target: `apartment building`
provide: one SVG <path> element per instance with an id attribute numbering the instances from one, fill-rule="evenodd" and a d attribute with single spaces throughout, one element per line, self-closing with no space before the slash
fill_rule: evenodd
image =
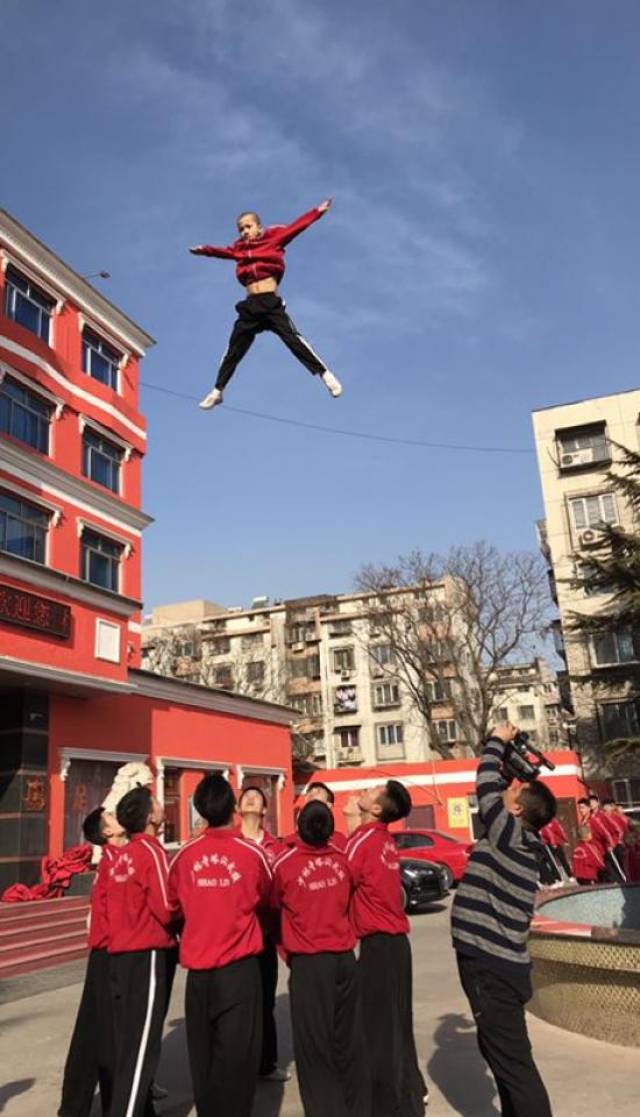
<path id="1" fill-rule="evenodd" d="M 531 742 L 544 749 L 566 748 L 569 742 L 569 730 L 566 713 L 563 709 L 557 678 L 543 657 L 537 657 L 532 660 L 499 668 L 496 672 L 496 690 L 494 702 L 494 720 L 499 721 L 509 721 L 528 733 Z"/>
<path id="2" fill-rule="evenodd" d="M 334 767 L 423 761 L 432 755 L 423 726 L 407 691 L 396 675 L 394 649 L 372 622 L 367 595 L 322 595 L 271 603 L 264 597 L 255 598 L 249 609 L 233 608 L 220 613 L 220 607 L 207 601 L 160 607 L 143 621 L 143 665 L 149 669 L 285 703 L 297 709 L 300 716 L 293 728 L 296 755 L 322 766 Z M 432 683 L 436 733 L 453 747 L 458 741 L 458 731 L 450 702 L 451 688 L 444 683 Z M 445 598 L 445 585 L 433 587 L 433 598 Z"/>
<path id="3" fill-rule="evenodd" d="M 604 522 L 632 527 L 631 512 L 607 479 L 607 473 L 619 458 L 618 445 L 639 449 L 640 389 L 542 409 L 532 414 L 545 514 L 537 526 L 541 549 L 549 565 L 550 591 L 560 613 L 556 627 L 556 648 L 566 664 L 576 722 L 576 742 L 595 773 L 602 766 L 604 742 L 640 733 L 640 709 L 627 697 L 629 673 L 637 674 L 640 649 L 636 635 L 622 632 L 595 639 L 578 635 L 571 629 L 571 614 L 597 612 L 607 600 L 602 594 L 590 596 L 571 582 L 588 569 L 590 555 L 600 539 L 599 530 Z"/>

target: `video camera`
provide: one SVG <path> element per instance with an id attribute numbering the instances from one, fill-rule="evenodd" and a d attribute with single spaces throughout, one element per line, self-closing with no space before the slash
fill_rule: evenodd
<path id="1" fill-rule="evenodd" d="M 519 731 L 515 738 L 506 745 L 503 767 L 503 774 L 510 782 L 515 779 L 524 782 L 528 782 L 538 777 L 542 768 L 545 767 L 551 771 L 555 770 L 555 765 L 538 749 L 529 741 L 529 734 L 523 731 Z"/>

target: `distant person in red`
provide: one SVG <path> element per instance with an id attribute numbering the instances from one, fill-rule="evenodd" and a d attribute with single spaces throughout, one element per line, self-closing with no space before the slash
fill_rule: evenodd
<path id="1" fill-rule="evenodd" d="M 357 964 L 353 951 L 356 939 L 348 914 L 353 882 L 346 857 L 332 842 L 334 823 L 331 809 L 318 799 L 305 804 L 298 819 L 297 842 L 278 857 L 274 866 L 273 902 L 281 909 L 282 939 L 290 967 L 290 1004 L 296 1069 L 305 1117 L 369 1117 L 371 1108 L 362 1026 L 359 1013 Z"/>
<path id="2" fill-rule="evenodd" d="M 131 840 L 113 856 L 109 869 L 106 903 L 109 932 L 110 975 L 116 1039 L 116 1054 L 112 1117 L 145 1117 L 153 1112 L 149 1094 L 160 1056 L 163 1025 L 170 997 L 176 963 L 176 942 L 172 927 L 173 918 L 168 898 L 168 863 L 164 849 L 158 838 L 164 819 L 163 809 L 147 787 L 137 787 L 125 794 L 116 807 L 116 818 Z"/>
<path id="3" fill-rule="evenodd" d="M 362 791 L 357 802 L 362 821 L 348 840 L 346 852 L 355 887 L 351 905 L 351 917 L 360 945 L 358 968 L 363 1028 L 372 1086 L 372 1117 L 423 1117 L 427 1090 L 418 1065 L 413 1028 L 412 984 L 412 960 L 408 934 L 410 926 L 401 901 L 400 865 L 397 848 L 388 830 L 389 824 L 407 817 L 411 810 L 411 798 L 405 787 L 397 780 L 388 780 L 386 784 Z"/>
<path id="4" fill-rule="evenodd" d="M 260 915 L 264 944 L 258 959 L 260 967 L 263 991 L 262 1055 L 260 1069 L 261 1077 L 274 1081 L 287 1081 L 291 1077 L 288 1071 L 278 1066 L 278 1048 L 275 1006 L 278 975 L 278 958 L 276 944 L 278 937 L 278 917 L 266 909 Z M 237 810 L 240 821 L 240 830 L 244 838 L 256 842 L 261 848 L 271 866 L 284 845 L 265 828 L 265 820 L 268 809 L 267 797 L 262 789 L 256 786 L 245 786 L 240 793 Z"/>
<path id="5" fill-rule="evenodd" d="M 572 865 L 573 875 L 578 883 L 582 885 L 589 885 L 598 883 L 606 872 L 605 859 L 601 845 L 593 839 L 589 826 L 579 826 L 578 831 L 579 840 L 574 849 L 572 857 Z"/>
<path id="6" fill-rule="evenodd" d="M 602 808 L 611 826 L 615 832 L 617 839 L 614 851 L 619 864 L 624 868 L 624 854 L 625 852 L 624 841 L 629 825 L 629 820 L 617 805 L 614 799 L 607 798 L 602 800 Z"/>
<path id="7" fill-rule="evenodd" d="M 254 211 L 244 211 L 237 219 L 238 239 L 227 247 L 201 245 L 190 249 L 191 254 L 236 260 L 236 276 L 240 284 L 246 288 L 247 298 L 235 305 L 238 315 L 218 371 L 215 386 L 200 403 L 200 408 L 209 409 L 222 403 L 224 389 L 258 334 L 267 331 L 275 333 L 309 372 L 320 377 L 332 397 L 339 397 L 343 387 L 292 322 L 277 288 L 285 272 L 285 247 L 297 236 L 325 214 L 332 204 L 332 199 L 327 199 L 319 205 L 290 224 L 263 227 L 259 217 Z"/>
<path id="8" fill-rule="evenodd" d="M 565 883 L 572 875 L 565 849 L 568 844 L 568 837 L 564 828 L 556 817 L 540 830 L 539 834 L 545 846 L 545 851 L 547 855 L 547 872 L 542 871 L 542 884 Z"/>
<path id="9" fill-rule="evenodd" d="M 318 801 L 323 803 L 329 807 L 332 812 L 335 804 L 335 796 L 333 790 L 325 783 L 318 781 L 314 781 L 307 789 L 305 795 L 305 805 L 311 802 Z M 332 844 L 343 850 L 345 849 L 347 841 L 346 835 L 334 829 L 332 836 Z M 298 832 L 292 832 L 283 839 L 285 845 L 289 846 L 295 843 L 298 836 Z"/>
<path id="10" fill-rule="evenodd" d="M 593 838 L 602 844 L 605 854 L 605 860 L 609 881 L 615 883 L 625 882 L 625 878 L 623 866 L 619 860 L 617 848 L 619 844 L 619 830 L 611 815 L 603 810 L 599 798 L 595 793 L 591 793 L 588 800 L 591 811 L 589 822 Z"/>
<path id="11" fill-rule="evenodd" d="M 219 773 L 211 773 L 202 778 L 194 793 L 194 806 L 208 827 L 181 848 L 172 861 L 169 879 L 169 895 L 173 913 L 185 920 L 180 939 L 180 963 L 188 970 L 185 1004 L 187 1042 L 197 1117 L 251 1117 L 262 1046 L 262 991 L 258 957 L 264 945 L 257 909 L 270 903 L 272 876 L 267 858 L 257 842 L 245 839 L 234 826 L 235 798 L 229 782 Z"/>
<path id="12" fill-rule="evenodd" d="M 113 815 L 97 807 L 82 822 L 85 840 L 103 849 L 91 893 L 88 939 L 89 955 L 82 995 L 64 1070 L 61 1101 L 57 1117 L 90 1117 L 96 1086 L 99 1085 L 102 1110 L 103 1114 L 110 1114 L 115 1060 L 115 1042 L 109 978 L 108 929 L 106 906 L 106 891 L 109 870 L 115 851 L 127 842 L 127 836 Z"/>

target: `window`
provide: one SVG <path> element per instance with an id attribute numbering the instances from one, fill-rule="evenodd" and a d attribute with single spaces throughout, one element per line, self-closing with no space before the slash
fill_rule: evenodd
<path id="1" fill-rule="evenodd" d="M 305 658 L 297 658 L 289 661 L 289 671 L 291 679 L 308 678 L 308 660 Z"/>
<path id="2" fill-rule="evenodd" d="M 395 650 L 391 644 L 380 644 L 372 646 L 369 650 L 371 658 L 374 664 L 380 667 L 391 665 L 395 665 L 396 661 L 396 655 Z"/>
<path id="3" fill-rule="evenodd" d="M 320 694 L 314 693 L 305 693 L 294 696 L 291 700 L 291 704 L 302 714 L 308 717 L 316 717 L 322 715 L 322 699 Z"/>
<path id="4" fill-rule="evenodd" d="M 122 545 L 108 538 L 85 528 L 82 535 L 81 546 L 81 575 L 82 579 L 92 584 L 114 592 L 118 592 L 119 586 L 119 568 L 123 550 Z"/>
<path id="5" fill-rule="evenodd" d="M 50 515 L 40 507 L 31 504 L 5 491 L 0 491 L 0 549 L 11 554 L 43 564 L 46 560 L 46 541 Z"/>
<path id="6" fill-rule="evenodd" d="M 530 721 L 535 720 L 535 708 L 531 705 L 523 705 L 518 707 L 518 718 L 522 721 Z"/>
<path id="7" fill-rule="evenodd" d="M 435 730 L 440 740 L 444 742 L 454 742 L 457 738 L 457 727 L 455 719 L 444 719 L 440 720 L 435 720 L 433 723 Z"/>
<path id="8" fill-rule="evenodd" d="M 393 834 L 393 839 L 398 849 L 428 848 L 434 845 L 433 839 L 427 835 L 409 834 L 400 832 Z"/>
<path id="9" fill-rule="evenodd" d="M 359 748 L 359 736 L 360 726 L 346 727 L 336 730 L 334 734 L 334 741 L 336 746 L 339 750 L 350 749 L 355 749 Z"/>
<path id="10" fill-rule="evenodd" d="M 262 646 L 263 642 L 263 633 L 251 633 L 253 634 L 244 635 L 241 640 L 241 646 L 243 650 L 251 650 Z"/>
<path id="11" fill-rule="evenodd" d="M 640 632 L 634 632 L 628 628 L 621 628 L 620 630 L 605 633 L 592 637 L 592 644 L 595 664 L 599 666 L 623 664 L 640 660 Z"/>
<path id="12" fill-rule="evenodd" d="M 229 654 L 231 647 L 231 641 L 229 637 L 226 636 L 222 637 L 218 637 L 209 642 L 211 656 L 216 656 L 222 654 Z"/>
<path id="13" fill-rule="evenodd" d="M 640 703 L 633 701 L 622 701 L 601 704 L 599 708 L 603 737 L 606 741 L 636 736 L 640 733 Z"/>
<path id="14" fill-rule="evenodd" d="M 354 648 L 343 648 L 341 649 L 335 649 L 333 653 L 333 659 L 334 671 L 338 672 L 345 671 L 352 671 L 355 665 Z"/>
<path id="15" fill-rule="evenodd" d="M 376 725 L 376 746 L 377 758 L 380 760 L 404 759 L 404 732 L 402 723 Z"/>
<path id="16" fill-rule="evenodd" d="M 452 695 L 452 680 L 448 678 L 427 682 L 426 686 L 428 699 L 432 703 L 444 702 L 451 699 Z"/>
<path id="17" fill-rule="evenodd" d="M 8 317 L 40 338 L 48 344 L 50 339 L 50 323 L 55 301 L 24 276 L 9 266 L 6 275 L 6 289 L 5 312 Z"/>
<path id="18" fill-rule="evenodd" d="M 398 683 L 380 683 L 373 686 L 373 706 L 378 709 L 398 705 L 400 704 L 400 689 Z"/>
<path id="19" fill-rule="evenodd" d="M 196 653 L 196 649 L 192 640 L 182 640 L 177 642 L 176 647 L 176 655 L 180 657 L 189 658 L 193 658 Z"/>
<path id="20" fill-rule="evenodd" d="M 576 428 L 562 430 L 557 433 L 557 438 L 560 455 L 560 463 L 562 468 L 569 468 L 601 461 L 607 461 L 611 458 L 604 422 Z"/>
<path id="21" fill-rule="evenodd" d="M 213 674 L 214 685 L 226 689 L 232 689 L 233 685 L 233 676 L 231 664 L 226 664 L 215 667 Z"/>
<path id="22" fill-rule="evenodd" d="M 342 620 L 334 620 L 330 622 L 330 629 L 329 633 L 330 637 L 338 637 L 347 635 L 351 635 L 352 629 L 352 624 L 350 620 L 346 619 Z"/>
<path id="23" fill-rule="evenodd" d="M 597 527 L 603 523 L 610 524 L 616 524 L 618 520 L 616 501 L 614 494 L 610 493 L 606 493 L 573 499 L 569 502 L 574 525 L 577 530 L 593 527 Z"/>
<path id="24" fill-rule="evenodd" d="M 334 712 L 336 715 L 341 714 L 356 713 L 358 708 L 356 688 L 352 686 L 338 686 L 334 693 Z"/>
<path id="25" fill-rule="evenodd" d="M 260 660 L 247 663 L 246 674 L 247 682 L 254 684 L 263 684 L 265 677 L 265 662 Z"/>
<path id="26" fill-rule="evenodd" d="M 444 640 L 435 640 L 425 643 L 425 658 L 427 662 L 441 662 L 447 659 L 447 646 Z"/>
<path id="27" fill-rule="evenodd" d="M 497 723 L 503 723 L 509 721 L 508 711 L 508 707 L 500 707 L 495 714 L 495 719 Z"/>
<path id="28" fill-rule="evenodd" d="M 318 654 L 307 657 L 307 664 L 308 676 L 312 679 L 320 679 L 320 656 Z"/>
<path id="29" fill-rule="evenodd" d="M 82 336 L 82 368 L 83 372 L 116 391 L 118 390 L 118 370 L 122 355 L 115 350 L 90 329 L 84 328 Z"/>
<path id="30" fill-rule="evenodd" d="M 123 455 L 123 451 L 90 428 L 85 428 L 83 435 L 83 475 L 117 493 L 119 493 L 120 468 Z"/>
<path id="31" fill-rule="evenodd" d="M 640 779 L 636 778 L 625 778 L 612 781 L 612 790 L 614 799 L 619 805 L 631 807 L 640 804 Z"/>
<path id="32" fill-rule="evenodd" d="M 44 454 L 49 453 L 49 431 L 52 408 L 37 395 L 31 392 L 9 377 L 5 377 L 0 386 L 0 430 Z"/>

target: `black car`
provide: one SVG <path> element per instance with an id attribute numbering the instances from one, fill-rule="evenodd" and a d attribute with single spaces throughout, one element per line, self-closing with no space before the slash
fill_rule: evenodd
<path id="1" fill-rule="evenodd" d="M 401 857 L 400 862 L 400 871 L 402 886 L 403 907 L 407 911 L 411 911 L 424 904 L 443 899 L 448 893 L 446 867 L 432 862 Z"/>

